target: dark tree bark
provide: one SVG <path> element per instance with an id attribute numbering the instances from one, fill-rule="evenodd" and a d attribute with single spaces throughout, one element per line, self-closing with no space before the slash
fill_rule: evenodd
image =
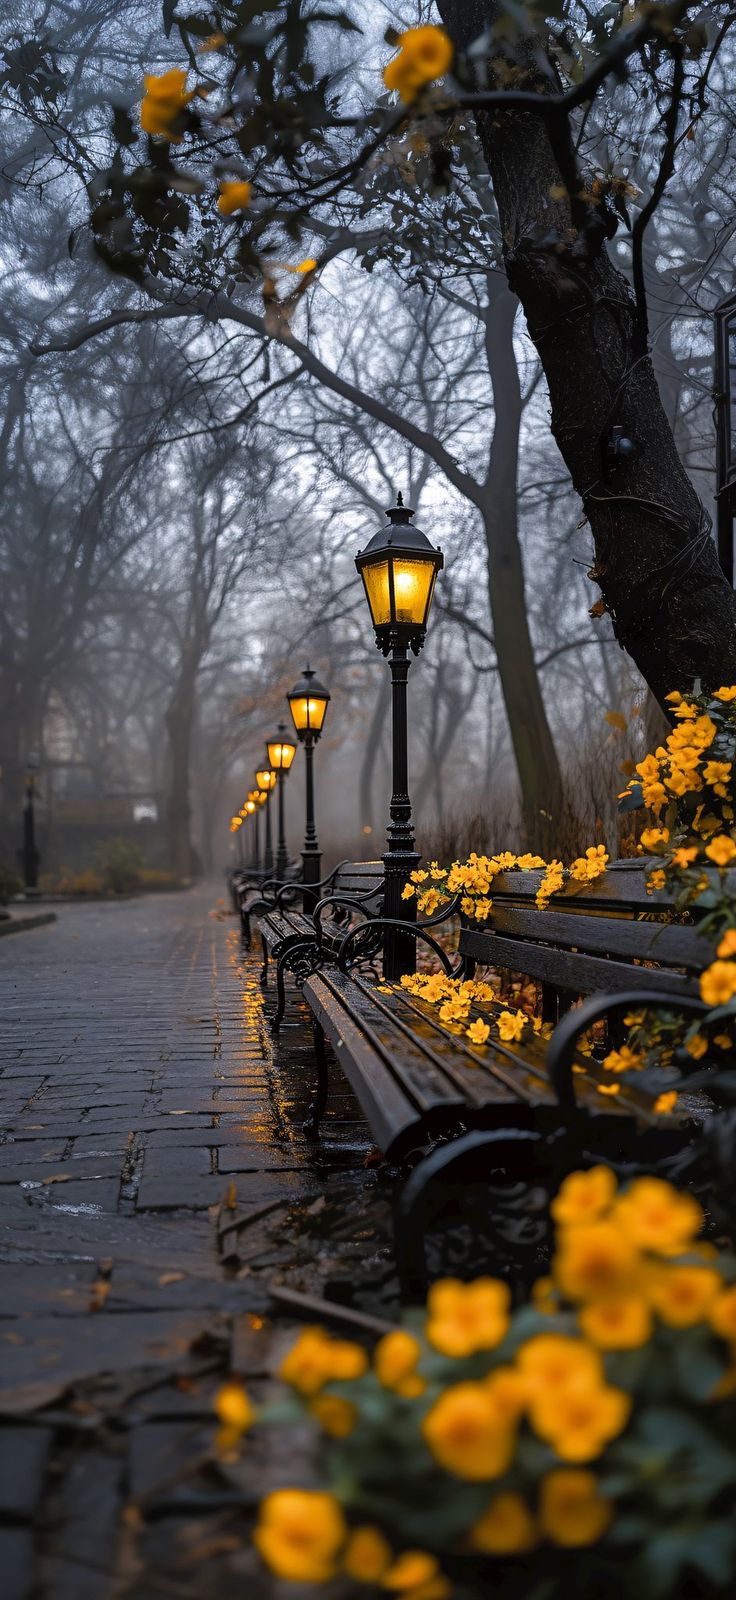
<path id="1" fill-rule="evenodd" d="M 673 688 L 687 688 L 699 676 L 709 688 L 736 681 L 736 597 L 721 571 L 706 516 L 682 464 L 660 398 L 649 354 L 643 350 L 635 303 L 628 282 L 612 262 L 598 233 L 572 229 L 569 200 L 553 198 L 564 184 L 547 122 L 533 113 L 479 111 L 476 120 L 498 207 L 508 282 L 520 300 L 547 379 L 551 404 L 551 428 L 589 521 L 596 550 L 592 574 L 600 587 L 620 644 L 628 651 L 659 701 Z M 457 49 L 463 50 L 495 19 L 495 0 L 437 0 L 439 13 Z M 536 67 L 530 50 L 521 48 L 517 63 L 522 73 L 517 86 L 543 94 L 555 89 L 555 82 Z M 615 424 L 634 442 L 636 455 L 618 465 L 608 462 L 606 445 Z"/>

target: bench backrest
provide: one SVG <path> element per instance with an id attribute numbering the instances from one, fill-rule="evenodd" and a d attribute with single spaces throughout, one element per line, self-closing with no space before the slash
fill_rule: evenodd
<path id="1" fill-rule="evenodd" d="M 379 907 L 383 892 L 385 873 L 383 862 L 379 860 L 344 863 L 340 866 L 335 876 L 334 886 L 331 892 L 337 895 L 345 895 L 359 897 L 367 896 L 363 903 L 368 914 L 375 914 Z"/>
<path id="2" fill-rule="evenodd" d="M 525 974 L 556 989 L 578 994 L 634 989 L 653 990 L 661 987 L 697 995 L 697 974 L 712 957 L 712 947 L 699 936 L 697 926 L 675 921 L 672 895 L 646 892 L 647 869 L 655 863 L 638 860 L 612 863 L 603 877 L 588 885 L 570 883 L 541 910 L 535 906 L 535 896 L 543 875 L 539 872 L 511 872 L 498 876 L 492 887 L 493 907 L 487 928 L 462 927 L 459 951 L 478 963 Z"/>

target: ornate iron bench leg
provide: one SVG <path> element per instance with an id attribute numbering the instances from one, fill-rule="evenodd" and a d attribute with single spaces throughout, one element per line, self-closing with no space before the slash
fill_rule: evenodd
<path id="1" fill-rule="evenodd" d="M 325 1110 L 329 1084 L 324 1032 L 316 1017 L 313 1017 L 313 1031 L 317 1077 L 317 1086 L 315 1095 L 310 1105 L 308 1115 L 303 1125 L 303 1131 L 306 1138 L 311 1141 L 318 1141 L 320 1136 L 320 1124 Z"/>
<path id="2" fill-rule="evenodd" d="M 251 945 L 251 929 L 249 912 L 245 907 L 241 906 L 240 911 L 241 933 L 244 941 L 249 949 Z"/>
<path id="3" fill-rule="evenodd" d="M 265 937 L 261 934 L 261 939 L 263 955 L 263 963 L 259 979 L 260 986 L 266 988 L 268 984 L 268 976 L 269 954 L 268 946 Z"/>
<path id="4" fill-rule="evenodd" d="M 532 1170 L 535 1147 L 539 1145 L 540 1135 L 532 1129 L 511 1129 L 472 1131 L 436 1148 L 420 1162 L 408 1178 L 398 1199 L 395 1214 L 395 1248 L 402 1299 L 417 1302 L 424 1299 L 428 1280 L 425 1241 L 427 1229 L 433 1218 L 442 1209 L 444 1184 L 448 1181 L 464 1183 L 489 1176 L 491 1171 L 500 1167 L 529 1176 Z"/>

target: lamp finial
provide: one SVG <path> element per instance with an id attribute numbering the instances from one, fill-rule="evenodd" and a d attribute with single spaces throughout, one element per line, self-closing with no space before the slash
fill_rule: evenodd
<path id="1" fill-rule="evenodd" d="M 400 491 L 398 491 L 397 496 L 397 503 L 396 501 L 398 507 L 403 507 L 404 505 L 403 493 Z"/>

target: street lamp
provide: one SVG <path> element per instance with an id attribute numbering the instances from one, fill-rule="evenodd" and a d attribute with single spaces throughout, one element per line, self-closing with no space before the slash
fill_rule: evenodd
<path id="1" fill-rule="evenodd" d="M 278 840 L 276 858 L 276 878 L 281 881 L 285 880 L 289 864 L 285 836 L 284 805 L 284 779 L 292 764 L 297 748 L 296 743 L 289 737 L 286 724 L 281 721 L 275 735 L 267 741 L 266 747 L 269 766 L 276 773 L 278 798 Z"/>
<path id="2" fill-rule="evenodd" d="M 321 857 L 316 830 L 314 810 L 313 750 L 321 735 L 330 698 L 329 692 L 316 677 L 314 671 L 307 664 L 302 676 L 286 696 L 297 736 L 305 751 L 306 789 L 306 821 L 304 847 L 302 852 L 303 872 L 302 877 L 304 885 L 317 885 L 321 878 Z M 313 910 L 318 898 L 315 892 L 304 895 L 304 907 L 307 912 Z"/>
<path id="3" fill-rule="evenodd" d="M 265 835 L 264 858 L 263 864 L 265 877 L 268 878 L 273 871 L 274 863 L 272 843 L 271 816 L 271 809 L 270 798 L 277 781 L 276 772 L 267 766 L 259 769 L 254 774 L 262 802 L 265 806 Z"/>
<path id="4" fill-rule="evenodd" d="M 258 789 L 248 792 L 246 804 L 249 814 L 254 820 L 254 847 L 252 869 L 256 877 L 260 874 L 261 867 L 260 852 L 260 828 L 259 815 L 260 807 L 259 803 L 260 797 Z"/>
<path id="5" fill-rule="evenodd" d="M 237 836 L 238 844 L 238 864 L 241 869 L 244 865 L 242 829 L 243 818 L 239 815 L 233 815 L 230 824 L 230 833 Z"/>
<path id="6" fill-rule="evenodd" d="M 38 896 L 38 869 L 40 857 L 36 847 L 35 830 L 35 809 L 34 805 L 36 784 L 40 763 L 38 754 L 34 749 L 28 757 L 26 783 L 26 801 L 23 813 L 23 839 L 22 858 L 25 895 L 30 896 Z"/>
<path id="7" fill-rule="evenodd" d="M 411 921 L 416 915 L 416 901 L 402 902 L 402 887 L 420 859 L 416 852 L 408 787 L 407 683 L 411 652 L 417 656 L 423 645 L 437 576 L 445 557 L 412 522 L 414 513 L 398 494 L 397 505 L 386 512 L 390 526 L 379 531 L 355 560 L 362 579 L 376 637 L 376 645 L 389 660 L 392 684 L 392 750 L 393 782 L 387 852 L 383 858 L 385 870 L 384 917 Z M 412 936 L 388 927 L 384 932 L 384 975 L 391 980 L 415 970 L 416 946 Z"/>

